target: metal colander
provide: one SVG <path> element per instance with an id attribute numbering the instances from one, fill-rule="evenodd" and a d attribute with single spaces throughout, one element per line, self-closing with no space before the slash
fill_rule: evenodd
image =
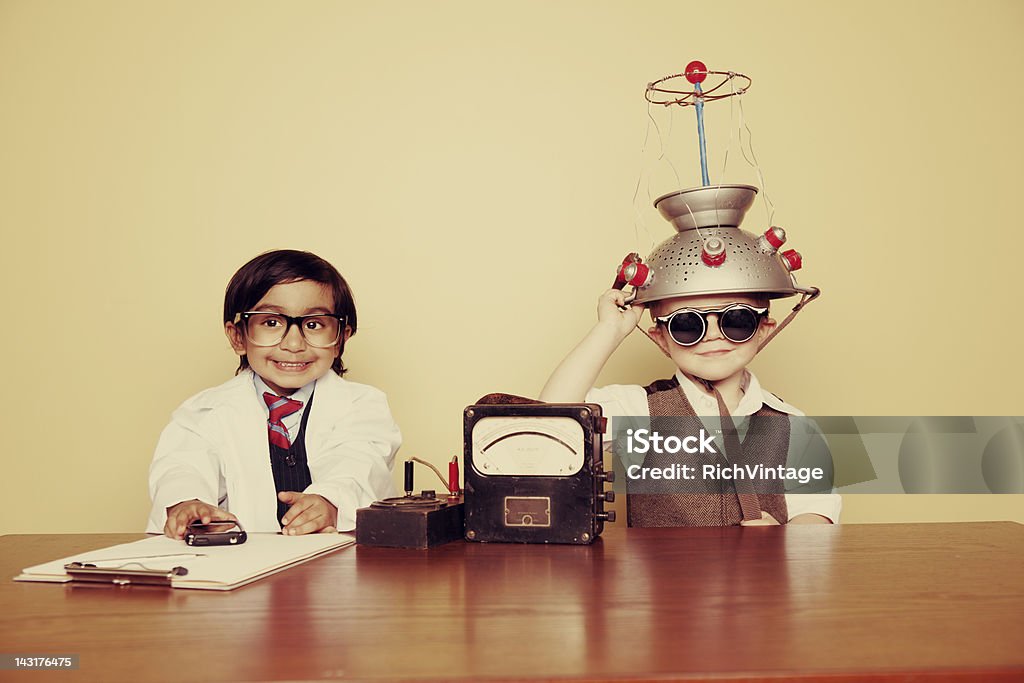
<path id="1" fill-rule="evenodd" d="M 786 297 L 809 291 L 799 287 L 779 254 L 762 250 L 758 245 L 758 236 L 739 229 L 739 224 L 756 197 L 757 188 L 747 185 L 719 185 L 686 190 L 658 197 L 654 205 L 659 211 L 679 232 L 659 245 L 645 261 L 651 270 L 651 278 L 647 284 L 635 289 L 635 302 L 644 304 L 669 298 L 725 294 L 763 294 L 773 298 Z M 716 237 L 725 245 L 725 260 L 719 266 L 709 266 L 701 259 L 705 243 L 713 242 Z"/>

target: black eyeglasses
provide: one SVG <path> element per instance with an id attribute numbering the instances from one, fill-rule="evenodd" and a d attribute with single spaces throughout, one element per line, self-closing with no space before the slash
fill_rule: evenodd
<path id="1" fill-rule="evenodd" d="M 298 327 L 302 336 L 309 345 L 318 348 L 329 348 L 337 343 L 346 322 L 346 317 L 326 314 L 318 314 L 292 317 L 284 314 L 258 311 L 249 311 L 239 314 L 240 320 L 245 323 L 245 334 L 249 342 L 256 346 L 265 347 L 276 346 L 284 339 L 293 324 Z"/>
<path id="2" fill-rule="evenodd" d="M 680 309 L 667 316 L 654 318 L 655 322 L 666 326 L 669 335 L 675 343 L 685 347 L 697 344 L 705 337 L 708 327 L 707 316 L 711 314 L 717 315 L 719 328 L 726 339 L 735 343 L 742 343 L 751 339 L 756 333 L 762 319 L 768 315 L 769 307 L 758 308 L 738 303 L 719 309 Z"/>

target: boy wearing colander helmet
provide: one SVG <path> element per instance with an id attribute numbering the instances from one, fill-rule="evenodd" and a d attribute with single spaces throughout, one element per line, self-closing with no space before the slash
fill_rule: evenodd
<path id="1" fill-rule="evenodd" d="M 791 271 L 799 267 L 799 253 L 777 253 L 785 234 L 775 227 L 759 237 L 737 228 L 757 189 L 751 186 L 724 185 L 689 190 L 660 197 L 655 205 L 679 232 L 659 246 L 644 263 L 635 257 L 624 262 L 615 286 L 598 299 L 598 321 L 556 369 L 539 396 L 544 402 L 596 402 L 614 422 L 628 417 L 647 419 L 648 430 L 630 430 L 629 449 L 620 440 L 615 450 L 627 467 L 627 512 L 630 526 L 687 526 L 770 525 L 792 523 L 826 524 L 839 522 L 840 496 L 831 493 L 831 460 L 818 427 L 795 408 L 764 389 L 747 367 L 761 349 L 819 290 L 798 287 Z M 674 375 L 647 385 L 614 385 L 593 389 L 593 383 L 615 349 L 639 324 L 646 309 L 653 323 L 645 332 L 675 366 Z M 658 434 L 659 424 L 662 431 L 690 434 L 703 449 L 657 449 L 657 440 L 633 438 Z M 800 294 L 801 302 L 781 325 L 770 316 L 770 300 Z M 816 482 L 792 479 L 794 473 L 814 470 Z M 714 445 L 697 437 L 703 432 L 714 435 Z M 617 287 L 633 284 L 632 296 Z M 646 480 L 648 476 L 662 479 L 654 485 Z"/>

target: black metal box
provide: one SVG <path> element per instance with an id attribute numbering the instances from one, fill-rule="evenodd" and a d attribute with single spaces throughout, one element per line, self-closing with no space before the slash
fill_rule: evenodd
<path id="1" fill-rule="evenodd" d="M 464 526 L 464 505 L 461 498 L 427 499 L 423 496 L 412 496 L 404 498 L 393 498 L 375 503 L 370 507 L 356 510 L 356 540 L 358 544 L 373 546 L 426 549 L 462 538 Z"/>
<path id="2" fill-rule="evenodd" d="M 470 541 L 501 542 L 589 544 L 601 534 L 605 521 L 614 521 L 614 512 L 603 509 L 605 502 L 614 500 L 614 492 L 604 492 L 604 482 L 613 480 L 613 473 L 604 471 L 602 451 L 604 420 L 597 404 L 477 403 L 464 410 L 465 514 L 465 538 Z"/>

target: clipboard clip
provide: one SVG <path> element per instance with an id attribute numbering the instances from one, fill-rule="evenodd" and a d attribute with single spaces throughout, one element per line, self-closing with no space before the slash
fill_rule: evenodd
<path id="1" fill-rule="evenodd" d="M 99 567 L 94 564 L 78 562 L 72 562 L 64 565 L 64 570 L 71 578 L 73 582 L 108 583 L 120 586 L 133 585 L 152 585 L 171 586 L 172 579 L 187 575 L 188 569 L 181 566 L 176 566 L 170 569 L 151 569 L 138 562 L 130 562 L 114 567 Z"/>

